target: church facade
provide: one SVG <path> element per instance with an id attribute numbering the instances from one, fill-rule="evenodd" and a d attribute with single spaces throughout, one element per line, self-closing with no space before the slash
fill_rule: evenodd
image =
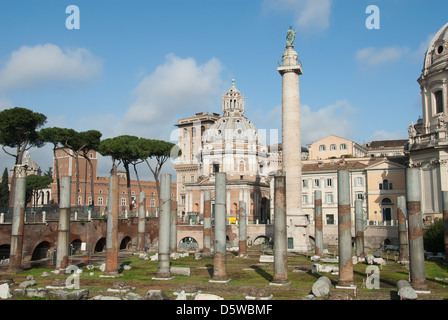
<path id="1" fill-rule="evenodd" d="M 227 187 L 226 202 L 227 217 L 228 223 L 237 223 L 238 217 L 239 201 L 245 201 L 248 219 L 248 223 L 269 223 L 271 219 L 271 179 L 270 174 L 278 169 L 278 153 L 268 151 L 267 146 L 262 144 L 260 136 L 257 129 L 251 121 L 244 116 L 244 97 L 236 87 L 233 79 L 231 88 L 224 94 L 222 102 L 222 116 L 216 113 L 210 114 L 198 113 L 192 117 L 179 120 L 177 124 L 179 134 L 178 139 L 178 144 L 182 151 L 182 155 L 177 160 L 175 164 L 178 186 L 177 198 L 178 204 L 178 212 L 183 216 L 202 218 L 205 191 L 211 191 L 212 199 L 212 216 L 213 212 L 215 181 L 215 172 L 226 172 Z"/>
<path id="2" fill-rule="evenodd" d="M 409 126 L 409 143 L 406 149 L 411 167 L 418 167 L 420 172 L 421 207 L 424 219 L 429 220 L 442 217 L 443 207 L 443 191 L 448 191 L 448 130 L 447 126 L 448 112 L 448 23 L 439 30 L 430 43 L 425 56 L 422 73 L 418 80 L 421 88 L 423 117 Z"/>

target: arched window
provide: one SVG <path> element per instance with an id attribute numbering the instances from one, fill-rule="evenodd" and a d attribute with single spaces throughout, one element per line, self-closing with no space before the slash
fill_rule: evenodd
<path id="1" fill-rule="evenodd" d="M 183 130 L 183 138 L 187 138 L 188 136 L 188 131 L 185 127 Z"/>

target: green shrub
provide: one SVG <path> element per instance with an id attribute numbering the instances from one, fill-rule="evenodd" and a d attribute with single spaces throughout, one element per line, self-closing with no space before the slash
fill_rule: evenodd
<path id="1" fill-rule="evenodd" d="M 426 251 L 433 252 L 444 252 L 444 233 L 443 222 L 442 220 L 438 220 L 429 227 L 426 231 L 423 237 L 424 241 L 424 248 Z"/>

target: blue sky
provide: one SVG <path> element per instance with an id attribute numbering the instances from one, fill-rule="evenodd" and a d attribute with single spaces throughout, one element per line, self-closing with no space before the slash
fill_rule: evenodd
<path id="1" fill-rule="evenodd" d="M 81 131 L 92 129 L 101 130 L 104 138 L 127 134 L 150 138 L 170 140 L 177 119 L 202 111 L 221 113 L 221 97 L 231 86 L 231 78 L 235 76 L 237 88 L 245 95 L 246 115 L 259 129 L 281 129 L 281 78 L 276 69 L 285 48 L 285 34 L 290 25 L 298 31 L 294 44 L 305 73 L 300 77 L 302 146 L 331 134 L 353 140 L 361 144 L 374 140 L 406 138 L 408 124 L 421 116 L 421 96 L 417 80 L 421 72 L 426 47 L 432 37 L 448 20 L 448 2 L 444 0 L 245 0 L 182 0 L 150 1 L 94 0 L 82 1 L 42 0 L 38 1 L 0 0 L 0 110 L 16 106 L 26 107 L 49 117 L 46 126 L 61 126 Z M 52 163 L 51 148 L 29 150 L 32 156 L 45 171 Z M 366 7 L 376 5 L 380 10 L 380 29 L 366 29 Z M 80 12 L 80 29 L 66 29 L 66 19 L 71 15 L 65 12 L 68 5 L 76 5 Z M 12 157 L 1 152 L 0 160 L 1 167 L 13 165 Z M 110 166 L 108 159 L 103 168 L 99 174 L 106 174 Z"/>

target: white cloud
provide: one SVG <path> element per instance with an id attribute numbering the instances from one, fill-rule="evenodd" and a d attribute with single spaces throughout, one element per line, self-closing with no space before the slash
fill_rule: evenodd
<path id="1" fill-rule="evenodd" d="M 0 71 L 0 87 L 7 89 L 11 89 L 34 88 L 56 82 L 60 85 L 61 82 L 75 83 L 84 83 L 101 73 L 102 67 L 102 61 L 88 50 L 83 48 L 63 49 L 56 45 L 48 43 L 43 45 L 37 45 L 33 47 L 27 46 L 23 46 L 11 53 L 10 59 L 8 60 Z"/>
<path id="2" fill-rule="evenodd" d="M 352 136 L 354 127 L 350 115 L 354 113 L 355 109 L 345 100 L 343 100 L 313 112 L 308 105 L 301 105 L 301 138 L 303 146 L 318 140 L 332 134 L 343 138 L 350 139 Z"/>
<path id="3" fill-rule="evenodd" d="M 398 130 L 392 132 L 388 132 L 384 130 L 379 130 L 374 132 L 370 137 L 370 141 L 394 140 L 407 139 L 408 137 L 407 131 L 406 129 Z"/>
<path id="4" fill-rule="evenodd" d="M 392 62 L 399 60 L 410 50 L 406 47 L 388 47 L 382 48 L 369 47 L 362 49 L 358 50 L 356 54 L 356 59 L 361 65 L 373 67 Z"/>
<path id="5" fill-rule="evenodd" d="M 356 111 L 347 100 L 342 100 L 321 109 L 314 111 L 307 105 L 301 105 L 300 123 L 301 129 L 301 140 L 302 146 L 306 145 L 332 134 L 345 138 L 350 139 L 353 135 L 354 128 L 352 116 Z M 260 117 L 254 122 L 260 125 L 256 129 L 266 129 L 268 135 L 271 129 L 279 129 L 279 135 L 278 140 L 281 141 L 282 106 L 278 105 L 268 112 L 264 121 Z"/>
<path id="6" fill-rule="evenodd" d="M 274 10 L 281 11 L 292 12 L 295 20 L 294 25 L 301 29 L 311 29 L 319 31 L 327 29 L 330 24 L 330 20 L 332 0 L 264 0 L 262 5 L 264 9 L 270 11 Z"/>
<path id="7" fill-rule="evenodd" d="M 216 104 L 220 99 L 222 82 L 220 75 L 222 68 L 221 62 L 214 57 L 204 64 L 198 64 L 194 58 L 181 58 L 169 53 L 164 63 L 156 68 L 154 72 L 144 78 L 133 91 L 136 97 L 135 101 L 127 111 L 122 122 L 123 130 L 128 129 L 141 132 L 145 130 L 140 136 L 149 137 L 155 134 L 166 133 L 166 139 L 180 115 L 192 115 L 196 112 L 212 110 L 216 110 Z"/>

